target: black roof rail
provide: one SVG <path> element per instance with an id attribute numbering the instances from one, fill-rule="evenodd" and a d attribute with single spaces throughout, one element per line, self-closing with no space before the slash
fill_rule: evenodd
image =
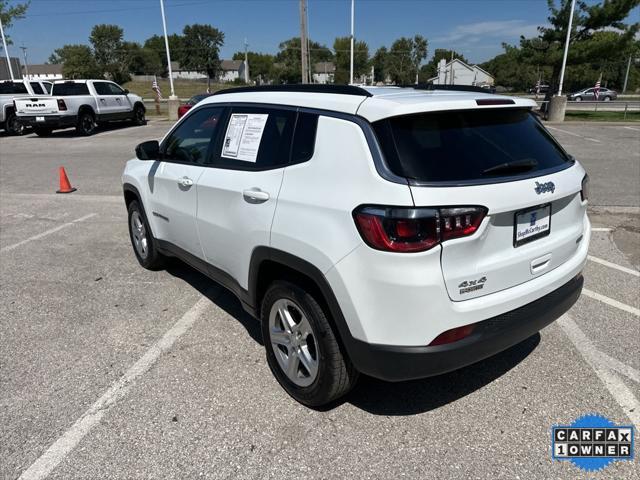
<path id="1" fill-rule="evenodd" d="M 438 85 L 430 83 L 422 83 L 424 84 L 407 85 L 404 87 L 412 88 L 420 90 L 436 90 L 459 91 L 477 92 L 486 93 L 494 93 L 493 89 L 480 87 L 476 86 L 466 85 Z"/>
<path id="2" fill-rule="evenodd" d="M 212 95 L 218 95 L 232 93 L 261 92 L 295 92 L 316 93 L 339 94 L 371 97 L 373 95 L 370 92 L 360 87 L 348 85 L 320 84 L 283 84 L 279 85 L 274 85 L 252 86 L 232 88 L 217 91 Z"/>

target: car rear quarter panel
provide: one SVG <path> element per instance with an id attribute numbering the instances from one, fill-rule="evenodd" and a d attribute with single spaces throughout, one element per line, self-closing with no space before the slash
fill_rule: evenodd
<path id="1" fill-rule="evenodd" d="M 314 155 L 309 161 L 286 168 L 271 232 L 271 246 L 297 256 L 311 263 L 324 273 L 362 242 L 352 216 L 352 211 L 361 204 L 376 204 L 410 206 L 414 205 L 408 185 L 393 183 L 382 179 L 376 171 L 366 138 L 360 126 L 348 120 L 321 116 L 319 120 Z"/>

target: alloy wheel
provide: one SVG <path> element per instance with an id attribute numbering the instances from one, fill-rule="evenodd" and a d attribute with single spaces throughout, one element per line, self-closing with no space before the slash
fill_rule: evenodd
<path id="1" fill-rule="evenodd" d="M 272 305 L 269 315 L 269 338 L 278 364 L 289 380 L 301 387 L 307 387 L 313 383 L 318 375 L 319 357 L 318 345 L 310 322 L 300 307 L 290 299 L 279 299 Z"/>
<path id="2" fill-rule="evenodd" d="M 148 252 L 148 243 L 145 226 L 140 214 L 138 211 L 134 211 L 131 215 L 130 224 L 131 233 L 136 251 L 142 259 L 146 259 Z"/>

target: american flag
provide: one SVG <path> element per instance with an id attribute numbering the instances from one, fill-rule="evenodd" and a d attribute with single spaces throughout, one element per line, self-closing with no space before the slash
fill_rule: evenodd
<path id="1" fill-rule="evenodd" d="M 162 99 L 163 98 L 159 87 L 158 85 L 157 78 L 155 75 L 152 84 L 152 90 L 155 92 L 158 99 Z"/>
<path id="2" fill-rule="evenodd" d="M 599 95 L 599 91 L 601 86 L 602 74 L 601 74 L 599 78 L 595 84 L 594 89 L 594 93 L 595 99 L 597 102 Z"/>

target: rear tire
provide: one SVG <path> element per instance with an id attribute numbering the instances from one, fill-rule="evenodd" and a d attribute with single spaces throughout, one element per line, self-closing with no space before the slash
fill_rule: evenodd
<path id="1" fill-rule="evenodd" d="M 128 207 L 128 223 L 131 243 L 136 257 L 141 266 L 149 270 L 161 270 L 164 266 L 165 257 L 159 253 L 157 246 L 157 242 L 153 236 L 145 215 L 144 211 L 137 200 L 133 200 Z"/>
<path id="2" fill-rule="evenodd" d="M 5 130 L 8 135 L 16 135 L 18 136 L 24 134 L 24 125 L 20 124 L 16 115 L 14 112 L 8 113 L 5 125 Z"/>
<path id="3" fill-rule="evenodd" d="M 611 101 L 611 97 L 607 96 L 605 96 L 603 100 L 603 101 L 607 102 Z"/>
<path id="4" fill-rule="evenodd" d="M 133 123 L 138 126 L 141 126 L 146 125 L 145 109 L 141 105 L 137 105 L 134 107 L 133 114 Z"/>
<path id="5" fill-rule="evenodd" d="M 52 131 L 52 130 L 48 128 L 38 127 L 34 127 L 34 131 L 36 134 L 37 135 L 41 137 L 46 137 L 51 135 Z"/>
<path id="6" fill-rule="evenodd" d="M 96 127 L 96 123 L 94 115 L 91 112 L 85 111 L 79 114 L 77 123 L 76 128 L 77 133 L 83 136 L 89 136 L 93 134 Z"/>
<path id="7" fill-rule="evenodd" d="M 312 295 L 301 287 L 285 281 L 276 281 L 268 289 L 262 302 L 261 314 L 262 332 L 268 364 L 279 383 L 296 401 L 311 407 L 319 407 L 335 400 L 349 392 L 355 384 L 359 374 L 342 351 L 335 334 L 329 322 L 328 315 Z"/>

